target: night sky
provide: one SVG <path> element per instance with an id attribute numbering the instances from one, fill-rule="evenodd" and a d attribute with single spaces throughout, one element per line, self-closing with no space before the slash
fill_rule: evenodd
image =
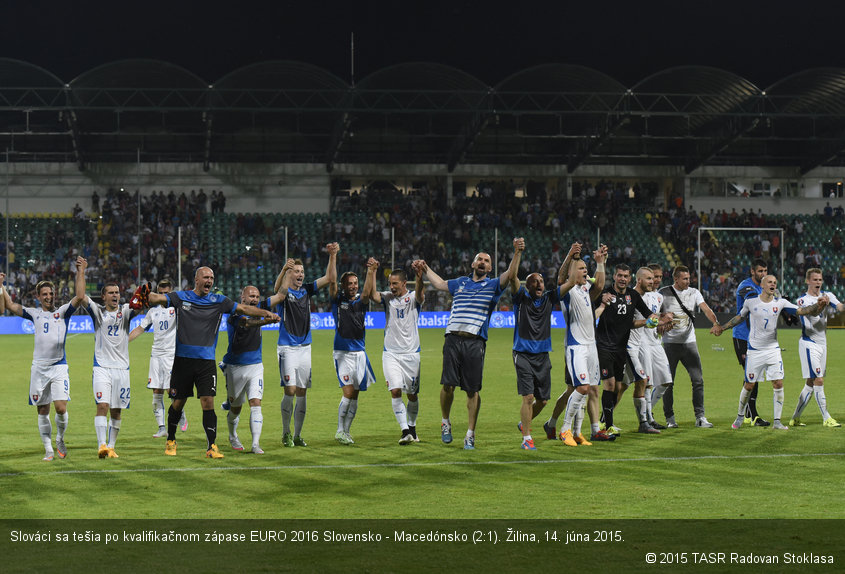
<path id="1" fill-rule="evenodd" d="M 558 62 L 588 66 L 612 76 L 629 86 L 665 68 L 690 64 L 713 66 L 736 73 L 763 89 L 790 74 L 813 67 L 845 67 L 845 10 L 840 2 L 722 1 L 689 0 L 625 2 L 610 1 L 502 2 L 475 0 L 382 2 L 373 0 L 338 2 L 319 1 L 233 2 L 180 0 L 136 2 L 5 0 L 0 18 L 0 57 L 16 58 L 39 65 L 66 81 L 102 63 L 128 58 L 151 58 L 173 62 L 212 82 L 238 67 L 264 60 L 300 60 L 326 68 L 348 82 L 350 78 L 350 33 L 355 33 L 355 80 L 391 64 L 412 61 L 431 61 L 458 67 L 492 86 L 516 71 L 541 63 Z"/>

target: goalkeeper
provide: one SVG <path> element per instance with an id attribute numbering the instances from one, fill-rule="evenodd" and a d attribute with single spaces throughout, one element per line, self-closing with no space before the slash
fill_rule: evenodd
<path id="1" fill-rule="evenodd" d="M 279 321 L 278 315 L 267 310 L 244 304 L 238 304 L 224 296 L 211 293 L 214 282 L 214 273 L 209 267 L 201 267 L 196 271 L 194 290 L 163 294 L 151 293 L 148 283 L 139 287 L 132 299 L 130 306 L 162 305 L 176 308 L 178 315 L 175 354 L 170 384 L 170 393 L 173 400 L 168 412 L 167 444 L 165 455 L 176 456 L 175 435 L 184 405 L 188 397 L 194 396 L 195 386 L 203 413 L 203 424 L 208 440 L 206 458 L 218 459 L 223 457 L 215 444 L 217 421 L 214 409 L 217 381 L 215 356 L 220 323 L 224 313 L 238 313 L 254 317 L 268 318 Z"/>

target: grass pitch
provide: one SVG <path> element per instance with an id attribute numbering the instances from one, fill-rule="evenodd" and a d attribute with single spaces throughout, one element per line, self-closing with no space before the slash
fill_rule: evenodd
<path id="1" fill-rule="evenodd" d="M 226 457 L 218 461 L 207 460 L 197 400 L 188 401 L 189 430 L 178 435 L 179 453 L 175 458 L 163 456 L 164 440 L 150 437 L 156 429 L 146 380 L 151 334 L 131 343 L 132 405 L 124 414 L 117 449 L 120 459 L 97 459 L 91 380 L 93 335 L 70 335 L 66 344 L 71 381 L 70 421 L 67 433 L 68 459 L 46 463 L 37 430 L 35 408 L 26 403 L 33 339 L 25 336 L 3 336 L 4 373 L 0 381 L 1 429 L 0 460 L 1 519 L 106 518 L 136 519 L 251 518 L 457 519 L 688 518 L 838 518 L 844 516 L 839 477 L 845 469 L 844 429 L 824 428 L 815 402 L 802 415 L 808 426 L 783 432 L 760 428 L 730 429 L 737 405 L 741 375 L 727 334 L 717 340 L 701 329 L 697 334 L 703 358 L 707 415 L 715 429 L 694 429 L 689 378 L 680 367 L 674 392 L 678 428 L 656 436 L 637 435 L 630 389 L 617 409 L 616 423 L 627 432 L 615 442 L 575 448 L 545 439 L 542 428 L 552 404 L 534 421 L 535 452 L 519 450 L 521 436 L 516 427 L 520 403 L 511 356 L 512 331 L 491 328 L 475 451 L 461 450 L 467 417 L 462 393 L 457 392 L 452 412 L 454 443 L 445 446 L 440 440 L 439 384 L 443 331 L 421 329 L 423 352 L 419 444 L 398 446 L 399 433 L 381 371 L 381 330 L 368 333 L 369 356 L 380 382 L 360 396 L 358 412 L 351 430 L 357 444 L 343 447 L 333 440 L 340 394 L 331 358 L 332 331 L 314 332 L 313 387 L 308 394 L 308 413 L 303 432 L 308 448 L 282 448 L 279 387 L 274 332 L 264 332 L 265 382 L 262 456 L 229 449 L 222 393 L 218 396 L 218 444 Z M 845 340 L 845 332 L 830 332 L 826 392 L 832 417 L 845 421 L 845 393 L 842 389 L 843 356 L 837 352 Z M 784 423 L 789 420 L 802 384 L 797 354 L 798 330 L 784 330 L 780 335 L 786 369 Z M 552 403 L 563 388 L 561 333 L 554 334 Z M 761 385 L 758 403 L 762 416 L 772 419 L 771 386 Z M 243 444 L 250 445 L 247 408 L 238 427 Z M 222 333 L 217 358 L 224 354 L 227 341 Z"/>

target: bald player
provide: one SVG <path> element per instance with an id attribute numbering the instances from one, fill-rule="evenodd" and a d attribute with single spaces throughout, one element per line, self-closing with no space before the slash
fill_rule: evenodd
<path id="1" fill-rule="evenodd" d="M 249 424 L 252 437 L 251 452 L 255 454 L 265 454 L 260 445 L 260 439 L 263 423 L 261 404 L 264 387 L 264 375 L 262 353 L 261 326 L 277 322 L 271 317 L 253 318 L 235 314 L 230 314 L 227 320 L 228 350 L 219 366 L 225 375 L 228 400 L 221 406 L 228 411 L 227 418 L 230 445 L 233 450 L 240 451 L 245 450 L 237 434 L 240 415 L 244 402 L 248 401 L 250 412 Z M 276 306 L 281 300 L 280 293 L 261 301 L 259 289 L 251 285 L 243 288 L 240 298 L 241 304 L 268 310 Z"/>
<path id="2" fill-rule="evenodd" d="M 220 322 L 224 313 L 238 313 L 253 317 L 279 319 L 278 315 L 267 310 L 244 304 L 237 304 L 227 297 L 211 293 L 214 282 L 214 272 L 208 267 L 201 267 L 195 272 L 194 289 L 163 294 L 149 293 L 147 297 L 149 305 L 162 305 L 176 308 L 179 318 L 177 326 L 176 344 L 170 391 L 173 401 L 168 412 L 168 433 L 165 454 L 169 456 L 177 456 L 175 435 L 183 407 L 188 397 L 194 396 L 195 387 L 203 413 L 203 425 L 207 438 L 206 458 L 219 459 L 224 457 L 216 445 L 217 419 L 214 409 L 214 398 L 216 394 L 217 380 L 215 357 Z"/>

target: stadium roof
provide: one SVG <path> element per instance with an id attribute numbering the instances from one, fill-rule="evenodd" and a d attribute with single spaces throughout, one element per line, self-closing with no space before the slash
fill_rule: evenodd
<path id="1" fill-rule="evenodd" d="M 404 63 L 379 70 L 352 85 L 320 67 L 293 61 L 267 61 L 242 67 L 211 83 L 172 63 L 147 59 L 123 60 L 99 66 L 66 83 L 40 67 L 18 60 L 0 58 L 0 146 L 14 152 L 17 161 L 75 161 L 82 167 L 95 162 L 171 161 L 211 163 L 250 162 L 319 162 L 331 171 L 336 163 L 407 163 L 446 164 L 450 170 L 461 164 L 566 164 L 569 171 L 591 164 L 683 166 L 688 173 L 703 165 L 791 166 L 804 173 L 820 165 L 845 166 L 845 69 L 821 68 L 794 74 L 764 89 L 725 70 L 696 66 L 677 67 L 658 72 L 629 87 L 596 70 L 570 64 L 543 64 L 520 71 L 491 86 L 456 68 L 427 62 Z"/>

